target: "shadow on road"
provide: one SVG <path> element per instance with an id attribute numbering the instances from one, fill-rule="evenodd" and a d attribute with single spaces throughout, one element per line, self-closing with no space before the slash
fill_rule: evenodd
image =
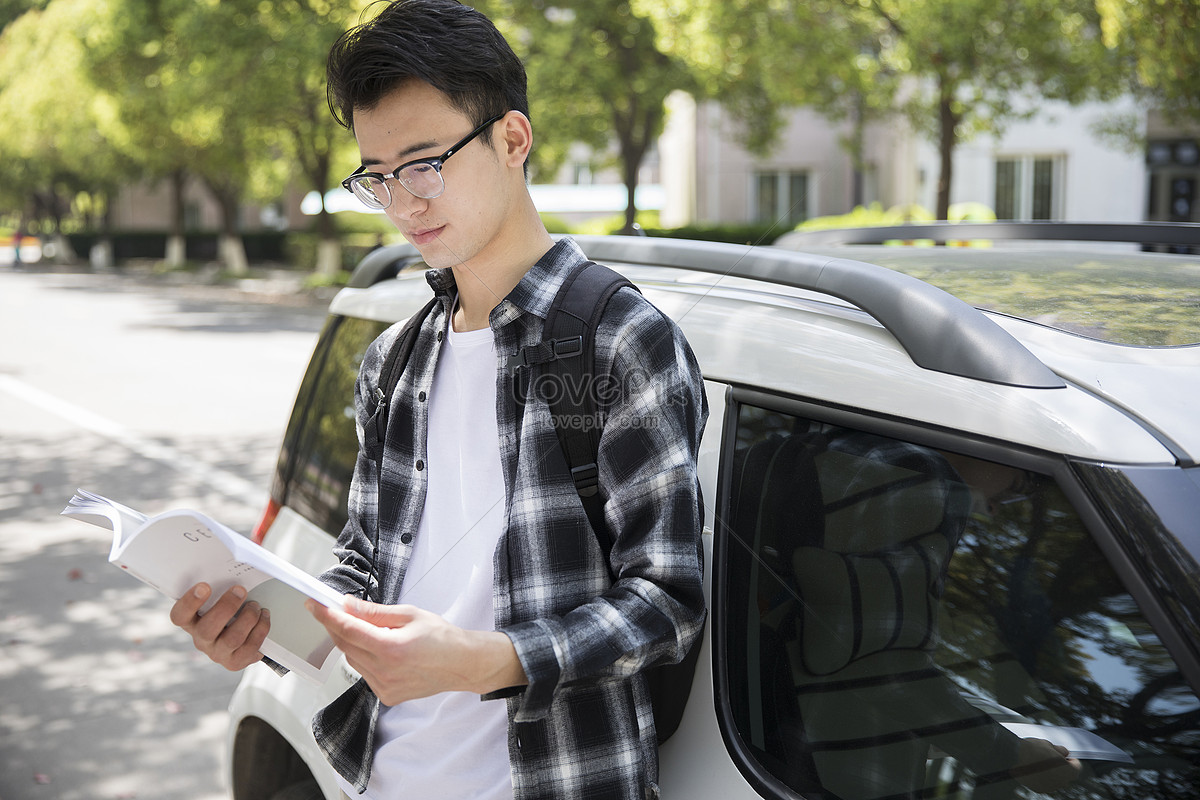
<path id="1" fill-rule="evenodd" d="M 328 307 L 328 298 L 300 288 L 299 274 L 283 279 L 248 280 L 241 284 L 198 284 L 191 275 L 176 281 L 169 275 L 73 272 L 55 272 L 45 285 L 57 291 L 116 294 L 137 294 L 150 297 L 161 304 L 160 322 L 141 327 L 214 333 L 309 332 L 318 329 Z"/>
<path id="2" fill-rule="evenodd" d="M 66 442 L 31 436 L 6 436 L 0 443 L 0 530 L 0 778 L 2 800 L 79 800 L 149 798 L 156 800 L 214 800 L 221 798 L 226 706 L 237 679 L 194 652 L 187 637 L 171 625 L 167 617 L 170 601 L 106 563 L 111 536 L 104 530 L 57 515 L 77 486 L 87 487 L 151 514 L 186 505 L 199 508 L 246 532 L 260 510 L 221 496 L 199 478 L 152 461 L 97 436 L 81 433 Z M 203 454 L 205 460 L 266 489 L 277 445 L 271 436 L 246 441 L 164 440 L 163 444 L 182 452 Z"/>

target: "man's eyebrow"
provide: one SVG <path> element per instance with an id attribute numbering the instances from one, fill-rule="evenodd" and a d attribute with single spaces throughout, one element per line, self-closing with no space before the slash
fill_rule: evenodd
<path id="1" fill-rule="evenodd" d="M 429 141 L 425 142 L 420 142 L 397 152 L 387 161 L 370 156 L 364 157 L 361 163 L 363 167 L 381 166 L 389 163 L 402 162 L 408 159 L 414 153 L 439 147 L 439 143 L 435 141 Z"/>

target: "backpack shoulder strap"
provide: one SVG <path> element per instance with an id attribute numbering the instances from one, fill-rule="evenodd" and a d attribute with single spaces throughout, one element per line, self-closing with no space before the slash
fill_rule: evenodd
<path id="1" fill-rule="evenodd" d="M 549 404 L 557 435 L 575 486 L 606 560 L 612 548 L 612 537 L 604 521 L 603 508 L 604 496 L 599 489 L 597 458 L 600 430 L 597 402 L 598 381 L 603 378 L 595 373 L 595 332 L 609 300 L 621 287 L 634 286 L 629 280 L 607 267 L 588 261 L 573 270 L 559 291 L 547 315 L 543 337 L 543 343 L 551 343 L 555 350 L 578 347 L 578 357 L 558 357 L 545 364 L 546 373 L 557 376 L 561 389 L 550 398 Z"/>
<path id="2" fill-rule="evenodd" d="M 387 427 L 389 406 L 396 386 L 409 360 L 423 322 L 438 302 L 438 298 L 434 297 L 423 307 L 405 322 L 387 354 L 381 368 L 378 384 L 374 387 L 371 398 L 373 403 L 371 419 L 375 424 L 366 434 L 374 434 L 373 444 L 376 460 L 380 460 Z"/>

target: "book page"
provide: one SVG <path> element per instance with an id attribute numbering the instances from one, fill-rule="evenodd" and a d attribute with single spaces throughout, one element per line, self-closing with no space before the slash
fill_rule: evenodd
<path id="1" fill-rule="evenodd" d="M 322 626 L 304 608 L 305 599 L 311 597 L 324 605 L 341 608 L 344 602 L 342 596 L 312 576 L 259 545 L 198 512 L 187 510 L 172 511 L 147 520 L 144 515 L 101 497 L 81 490 L 62 513 L 115 531 L 110 562 L 174 600 L 180 597 L 197 583 L 206 582 L 212 589 L 212 595 L 199 612 L 205 614 L 224 592 L 240 584 L 248 593 L 246 602 L 254 601 L 271 612 L 271 630 L 261 649 L 263 654 L 289 669 L 319 682 L 329 675 L 336 661 L 334 644 Z"/>
<path id="2" fill-rule="evenodd" d="M 326 631 L 305 608 L 306 595 L 279 580 L 268 579 L 249 591 L 246 602 L 255 602 L 271 611 L 271 641 L 299 656 L 316 669 L 320 669 L 335 648 Z M 271 653 L 263 652 L 269 657 L 274 658 Z"/>

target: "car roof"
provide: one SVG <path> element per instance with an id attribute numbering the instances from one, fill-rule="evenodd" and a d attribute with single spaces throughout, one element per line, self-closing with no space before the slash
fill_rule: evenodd
<path id="1" fill-rule="evenodd" d="M 1136 245 L 1080 243 L 1018 243 L 988 240 L 963 240 L 964 246 L 952 247 L 859 245 L 803 247 L 806 253 L 868 261 L 927 281 L 976 307 L 1027 319 L 1081 335 L 1127 345 L 1156 347 L 1200 344 L 1200 256 L 1142 251 Z"/>
<path id="2" fill-rule="evenodd" d="M 1124 348 L 978 310 L 922 282 L 881 267 L 848 260 L 782 250 L 631 237 L 577 237 L 588 256 L 630 275 L 647 297 L 682 326 L 708 379 L 907 419 L 1082 458 L 1125 463 L 1194 463 L 1200 452 L 1200 429 L 1187 416 L 1183 403 L 1200 391 L 1200 348 L 1146 349 Z M 356 273 L 356 280 L 334 300 L 332 311 L 389 322 L 406 317 L 428 298 L 428 287 L 418 274 L 366 288 L 377 278 Z M 400 246 L 368 269 L 382 275 L 416 255 Z"/>

